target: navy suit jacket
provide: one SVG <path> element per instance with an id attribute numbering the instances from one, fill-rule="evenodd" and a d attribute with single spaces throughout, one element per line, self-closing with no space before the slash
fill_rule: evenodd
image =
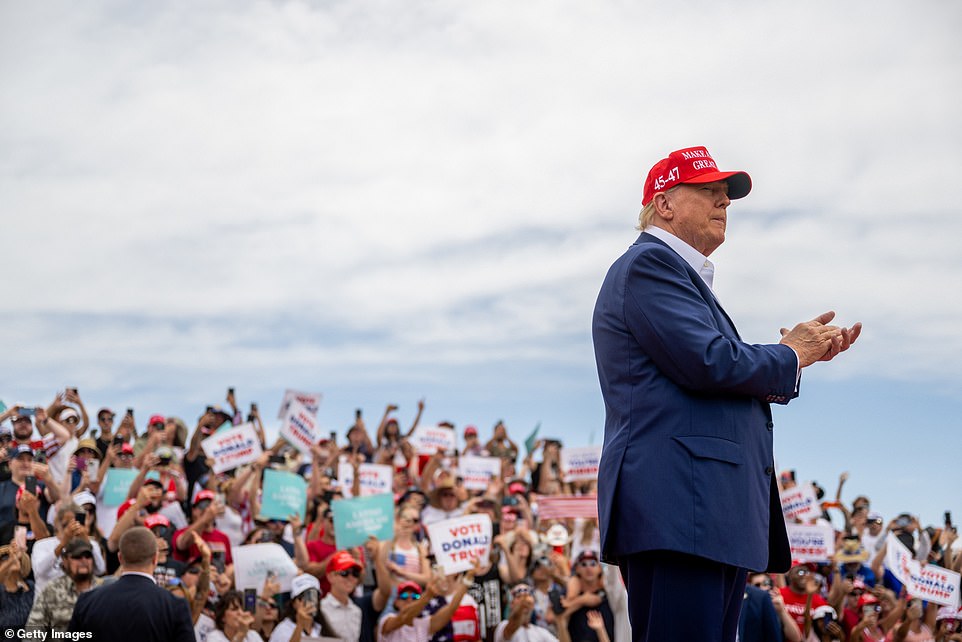
<path id="1" fill-rule="evenodd" d="M 139 642 L 196 642 L 188 601 L 176 597 L 147 578 L 130 574 L 122 576 L 114 582 L 79 595 L 68 629 L 70 631 L 88 631 L 93 633 L 92 640 L 135 640 Z"/>
<path id="2" fill-rule="evenodd" d="M 797 357 L 787 345 L 753 345 L 742 342 L 733 324 L 699 275 L 675 252 L 658 238 L 645 233 L 611 266 L 599 294 L 593 318 L 593 340 L 606 413 L 605 436 L 598 483 L 599 519 L 603 556 L 612 562 L 625 555 L 652 550 L 673 550 L 752 570 L 786 571 L 790 564 L 790 552 L 773 473 L 771 402 L 786 403 L 796 395 Z"/>
<path id="3" fill-rule="evenodd" d="M 767 591 L 751 586 L 746 586 L 742 608 L 739 617 L 738 636 L 739 642 L 783 642 L 783 636 L 781 623 Z"/>

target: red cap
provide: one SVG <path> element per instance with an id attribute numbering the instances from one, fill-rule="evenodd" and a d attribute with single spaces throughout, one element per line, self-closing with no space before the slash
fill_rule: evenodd
<path id="1" fill-rule="evenodd" d="M 397 593 L 399 594 L 405 590 L 412 591 L 419 593 L 422 591 L 421 587 L 418 583 L 411 581 L 403 581 L 398 584 L 397 589 Z"/>
<path id="2" fill-rule="evenodd" d="M 668 157 L 655 164 L 649 172 L 644 185 L 642 206 L 650 204 L 655 193 L 665 191 L 679 184 L 699 184 L 725 180 L 729 183 L 728 199 L 734 200 L 746 196 L 751 190 L 751 179 L 747 173 L 739 171 L 721 172 L 705 147 L 697 146 L 671 152 Z"/>
<path id="3" fill-rule="evenodd" d="M 213 501 L 216 496 L 214 492 L 210 490 L 202 490 L 198 492 L 193 501 L 193 505 L 196 506 L 200 502 L 205 500 L 209 500 Z"/>
<path id="4" fill-rule="evenodd" d="M 509 494 L 524 494 L 527 490 L 526 485 L 522 482 L 513 482 L 509 484 L 508 489 Z"/>
<path id="5" fill-rule="evenodd" d="M 134 454 L 134 449 L 132 445 L 128 443 L 124 443 L 121 447 L 121 454 Z"/>
<path id="6" fill-rule="evenodd" d="M 880 603 L 878 599 L 874 594 L 866 592 L 859 596 L 857 603 L 858 608 L 868 605 Z"/>
<path id="7" fill-rule="evenodd" d="M 117 519 L 119 520 L 128 509 L 135 504 L 135 499 L 129 499 L 118 507 L 117 512 Z"/>
<path id="8" fill-rule="evenodd" d="M 149 529 L 159 526 L 170 527 L 170 521 L 166 516 L 159 514 L 152 514 L 144 519 L 144 526 Z"/>
<path id="9" fill-rule="evenodd" d="M 363 568 L 363 565 L 354 558 L 351 553 L 345 550 L 341 550 L 333 554 L 327 564 L 327 572 L 335 572 L 349 569 L 354 567 Z"/>
<path id="10" fill-rule="evenodd" d="M 167 422 L 164 416 L 157 414 L 150 416 L 148 424 L 153 424 L 158 423 L 163 424 Z"/>
<path id="11" fill-rule="evenodd" d="M 464 430 L 464 437 L 471 436 L 477 436 L 478 432 L 476 427 L 472 425 L 468 425 Z"/>

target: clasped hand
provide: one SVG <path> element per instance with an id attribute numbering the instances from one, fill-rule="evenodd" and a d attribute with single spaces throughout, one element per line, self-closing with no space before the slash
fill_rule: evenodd
<path id="1" fill-rule="evenodd" d="M 849 328 L 827 325 L 835 316 L 834 311 L 828 311 L 809 321 L 798 324 L 790 330 L 782 327 L 781 332 L 782 338 L 780 343 L 787 345 L 795 351 L 799 359 L 799 367 L 803 368 L 818 361 L 829 361 L 842 352 L 846 351 L 857 339 L 861 331 L 862 325 L 859 321 Z"/>

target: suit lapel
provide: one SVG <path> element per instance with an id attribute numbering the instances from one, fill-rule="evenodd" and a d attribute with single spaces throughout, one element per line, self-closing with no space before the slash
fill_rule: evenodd
<path id="1" fill-rule="evenodd" d="M 699 291 L 702 297 L 710 307 L 718 325 L 724 332 L 740 341 L 741 338 L 734 323 L 720 304 L 714 294 L 698 273 L 683 259 L 679 256 L 680 260 L 686 269 L 693 284 Z M 636 241 L 636 244 L 648 242 L 658 243 L 670 249 L 670 247 L 660 239 L 650 234 L 643 232 Z"/>

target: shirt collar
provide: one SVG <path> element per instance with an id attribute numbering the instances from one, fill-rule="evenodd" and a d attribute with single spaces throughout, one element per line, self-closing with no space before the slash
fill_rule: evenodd
<path id="1" fill-rule="evenodd" d="M 668 231 L 658 227 L 651 225 L 644 229 L 644 232 L 649 234 L 664 242 L 695 270 L 710 289 L 713 287 L 714 265 L 708 258 L 686 243 Z"/>
<path id="2" fill-rule="evenodd" d="M 153 575 L 141 572 L 135 571 L 126 571 L 121 574 L 121 576 L 134 575 L 145 577 L 155 584 L 156 584 L 156 580 Z"/>

